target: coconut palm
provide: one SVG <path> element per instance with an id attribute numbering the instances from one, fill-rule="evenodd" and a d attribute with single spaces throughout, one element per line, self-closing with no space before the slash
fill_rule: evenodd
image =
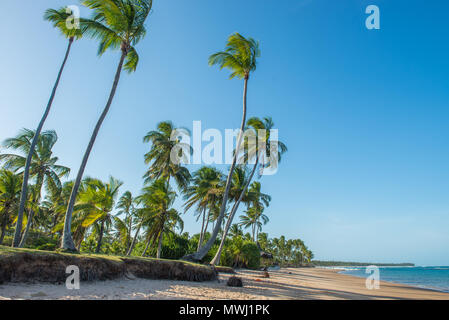
<path id="1" fill-rule="evenodd" d="M 79 202 L 78 204 L 80 208 L 83 207 L 90 212 L 85 216 L 82 225 L 85 228 L 95 225 L 98 232 L 98 238 L 97 242 L 96 253 L 99 253 L 101 249 L 102 241 L 105 230 L 112 224 L 113 220 L 112 212 L 115 206 L 115 202 L 118 195 L 119 189 L 123 183 L 115 178 L 111 177 L 107 183 L 97 179 L 89 179 L 87 183 L 88 185 L 85 191 L 80 194 Z"/>
<path id="2" fill-rule="evenodd" d="M 29 150 L 27 154 L 24 166 L 23 178 L 19 208 L 18 209 L 17 226 L 22 226 L 23 214 L 27 197 L 29 174 L 33 154 L 39 137 L 41 132 L 52 106 L 53 101 L 57 91 L 61 77 L 69 55 L 73 41 L 82 37 L 82 31 L 74 25 L 71 29 L 68 23 L 66 23 L 72 14 L 71 10 L 67 8 L 62 8 L 58 10 L 49 9 L 45 12 L 44 17 L 45 20 L 52 22 L 54 27 L 60 30 L 63 36 L 68 39 L 68 46 L 61 66 L 48 102 L 34 135 L 31 141 Z M 16 231 L 14 235 L 12 246 L 15 247 L 19 246 L 21 240 L 20 235 L 20 229 L 16 227 Z"/>
<path id="3" fill-rule="evenodd" d="M 229 235 L 232 239 L 233 238 L 238 236 L 243 237 L 243 232 L 241 228 L 238 224 L 234 224 L 230 227 L 229 231 Z"/>
<path id="4" fill-rule="evenodd" d="M 72 215 L 77 195 L 88 159 L 102 124 L 112 104 L 123 67 L 127 72 L 135 72 L 139 59 L 135 46 L 146 34 L 145 22 L 152 8 L 152 0 L 87 0 L 82 3 L 89 8 L 94 10 L 94 14 L 92 19 L 84 19 L 80 22 L 84 33 L 100 42 L 98 53 L 100 56 L 109 49 L 120 49 L 121 53 L 113 84 L 106 105 L 97 122 L 84 155 L 73 186 L 66 213 L 61 247 L 65 250 L 72 251 L 76 251 L 71 234 L 71 229 Z"/>
<path id="5" fill-rule="evenodd" d="M 221 254 L 227 234 L 240 204 L 244 197 L 247 189 L 252 180 L 259 165 L 260 159 L 264 159 L 260 169 L 260 174 L 262 174 L 264 169 L 269 168 L 276 168 L 282 156 L 287 150 L 286 146 L 282 141 L 274 140 L 271 136 L 271 131 L 274 127 L 274 123 L 270 116 L 262 119 L 255 117 L 248 119 L 247 125 L 248 129 L 243 142 L 243 153 L 239 162 L 244 164 L 254 162 L 253 168 L 246 184 L 235 202 L 230 214 L 224 230 L 221 243 L 219 249 L 210 264 L 219 264 Z"/>
<path id="6" fill-rule="evenodd" d="M 12 222 L 13 213 L 16 212 L 19 203 L 20 195 L 20 190 L 22 181 L 22 177 L 20 175 L 8 170 L 2 169 L 0 171 L 0 233 L 0 246 L 3 242 L 7 226 Z"/>
<path id="7" fill-rule="evenodd" d="M 216 206 L 217 200 L 222 192 L 222 180 L 223 176 L 220 171 L 213 167 L 204 166 L 193 173 L 191 183 L 186 189 L 184 197 L 187 201 L 184 205 L 186 211 L 196 205 L 197 221 L 202 215 L 202 223 L 199 241 L 198 242 L 198 250 L 201 246 L 206 232 L 207 232 L 208 224 L 210 220 L 212 212 Z"/>
<path id="8" fill-rule="evenodd" d="M 188 169 L 181 165 L 181 162 L 187 163 L 187 158 L 191 152 L 191 146 L 181 142 L 178 137 L 173 137 L 171 136 L 181 128 L 175 128 L 172 122 L 168 121 L 158 123 L 157 130 L 149 131 L 142 140 L 146 143 L 151 143 L 151 147 L 149 152 L 145 154 L 145 163 L 151 165 L 144 176 L 145 183 L 150 183 L 161 178 L 168 180 L 169 182 L 172 177 L 181 191 L 185 190 L 191 178 Z M 179 151 L 177 155 L 182 162 L 172 161 L 172 153 L 174 149 Z"/>
<path id="9" fill-rule="evenodd" d="M 37 140 L 31 161 L 29 164 L 29 175 L 36 179 L 36 185 L 37 195 L 33 197 L 33 203 L 36 204 L 40 201 L 43 186 L 45 186 L 47 190 L 56 189 L 61 187 L 61 178 L 66 176 L 71 172 L 69 168 L 57 164 L 58 158 L 54 156 L 52 150 L 56 143 L 58 138 L 55 131 L 43 131 Z M 34 131 L 28 129 L 24 129 L 15 137 L 4 140 L 4 146 L 10 149 L 14 149 L 23 154 L 0 154 L 0 160 L 4 161 L 5 168 L 10 169 L 16 172 L 22 170 L 26 165 L 28 158 L 24 155 L 28 155 L 33 145 L 33 140 L 36 135 Z M 25 231 L 22 236 L 23 211 L 21 217 L 19 212 L 17 219 L 13 245 L 17 247 L 22 247 L 26 240 L 29 228 L 33 218 L 34 210 L 30 209 L 29 215 Z M 20 241 L 17 245 L 15 241 L 17 236 Z M 22 175 L 25 176 L 25 171 Z"/>
<path id="10" fill-rule="evenodd" d="M 225 212 L 227 207 L 228 197 L 232 178 L 240 148 L 241 143 L 246 120 L 247 106 L 247 87 L 251 72 L 255 71 L 257 59 L 260 55 L 259 46 L 258 42 L 251 38 L 246 38 L 238 33 L 234 33 L 228 39 L 225 50 L 211 55 L 209 59 L 209 66 L 218 65 L 221 69 L 228 68 L 231 72 L 230 79 L 236 77 L 244 80 L 243 97 L 243 105 L 242 120 L 239 133 L 237 139 L 236 150 L 234 154 L 232 163 L 228 174 L 219 215 L 211 237 L 203 247 L 195 253 L 183 258 L 197 261 L 202 259 L 212 247 L 222 226 L 222 222 L 225 216 Z"/>
<path id="11" fill-rule="evenodd" d="M 240 216 L 241 220 L 241 225 L 246 228 L 252 227 L 252 241 L 258 240 L 258 232 L 262 229 L 262 225 L 268 224 L 269 218 L 263 212 L 265 208 L 264 205 L 265 203 L 261 202 L 260 197 L 257 197 L 260 199 L 253 201 L 250 208 L 246 211 L 246 215 Z M 255 182 L 252 184 L 258 184 L 260 189 L 260 182 Z M 257 185 L 253 187 L 257 190 Z"/>
<path id="12" fill-rule="evenodd" d="M 151 213 L 150 219 L 148 219 L 148 228 L 146 238 L 147 244 L 143 254 L 145 254 L 147 247 L 151 243 L 155 246 L 157 242 L 157 258 L 160 258 L 163 234 L 169 229 L 176 225 L 183 227 L 182 221 L 177 211 L 171 207 L 176 197 L 176 193 L 171 188 L 167 180 L 161 178 L 161 179 L 155 181 L 143 189 L 143 193 L 139 198 L 144 207 L 148 208 Z"/>
<path id="13" fill-rule="evenodd" d="M 124 214 L 125 216 L 123 220 L 116 217 L 117 228 L 124 240 L 126 248 L 126 253 L 130 247 L 131 241 L 131 234 L 134 220 L 136 216 L 136 212 L 135 201 L 131 192 L 127 190 L 120 198 L 117 205 L 117 209 L 119 209 L 118 215 Z"/>

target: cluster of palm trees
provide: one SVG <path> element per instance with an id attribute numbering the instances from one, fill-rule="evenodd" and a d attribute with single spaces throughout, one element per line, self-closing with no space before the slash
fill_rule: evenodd
<path id="1" fill-rule="evenodd" d="M 163 236 L 169 233 L 183 232 L 183 221 L 180 213 L 172 207 L 177 194 L 170 185 L 170 181 L 175 181 L 176 187 L 185 200 L 184 211 L 193 210 L 201 224 L 197 249 L 201 248 L 206 237 L 210 239 L 209 229 L 216 226 L 226 184 L 225 176 L 219 169 L 209 166 L 203 166 L 191 174 L 187 168 L 170 160 L 171 149 L 180 141 L 171 141 L 171 131 L 176 129 L 170 121 L 159 123 L 157 130 L 151 131 L 144 137 L 144 141 L 152 143 L 149 151 L 144 157 L 149 166 L 144 176 L 144 186 L 140 195 L 135 197 L 127 190 L 120 197 L 120 189 L 123 183 L 112 177 L 106 182 L 88 176 L 82 180 L 75 203 L 71 232 L 76 249 L 80 251 L 83 240 L 95 238 L 95 252 L 100 254 L 105 236 L 119 243 L 122 249 L 121 254 L 131 255 L 138 241 L 145 243 L 142 255 L 146 254 L 150 246 L 156 248 L 156 257 L 160 257 Z M 65 213 L 75 181 L 60 181 L 69 174 L 70 169 L 58 163 L 58 158 L 54 156 L 53 150 L 58 138 L 55 131 L 43 131 L 37 140 L 36 148 L 30 164 L 30 182 L 28 196 L 24 209 L 24 222 L 20 230 L 20 242 L 18 247 L 24 247 L 30 229 L 62 237 Z M 234 237 L 236 226 L 251 229 L 249 240 L 256 242 L 263 225 L 268 222 L 268 218 L 264 213 L 272 198 L 261 191 L 261 182 L 252 180 L 255 170 L 239 163 L 234 170 L 229 190 L 230 207 L 226 212 L 227 224 L 220 227 L 221 242 L 216 254 L 221 254 L 228 235 Z M 6 139 L 2 145 L 7 149 L 17 152 L 0 153 L 0 160 L 3 165 L 0 171 L 0 224 L 1 228 L 0 243 L 2 243 L 8 227 L 17 221 L 17 212 L 20 201 L 20 191 L 26 159 L 25 155 L 29 152 L 35 132 L 24 128 L 16 137 Z M 239 202 L 245 205 L 244 215 L 240 216 L 241 222 L 231 226 L 232 217 Z M 259 119 L 253 118 L 247 122 L 264 122 Z"/>
<path id="2" fill-rule="evenodd" d="M 143 256 L 151 246 L 157 250 L 156 256 L 160 257 L 164 235 L 183 229 L 183 223 L 180 212 L 173 208 L 173 203 L 179 193 L 185 200 L 184 210 L 194 209 L 201 226 L 196 252 L 187 254 L 182 258 L 200 262 L 218 241 L 219 245 L 211 264 L 218 264 L 235 217 L 241 204 L 246 206 L 239 225 L 251 230 L 251 240 L 256 243 L 263 225 L 269 220 L 264 211 L 272 198 L 262 192 L 260 182 L 254 180 L 267 168 L 275 165 L 287 149 L 285 145 L 270 135 L 274 124 L 271 118 L 247 118 L 247 100 L 248 82 L 257 65 L 257 59 L 260 55 L 259 42 L 235 33 L 228 38 L 225 49 L 210 56 L 208 64 L 231 70 L 230 78 L 243 79 L 243 108 L 241 124 L 231 164 L 227 175 L 213 167 L 203 167 L 192 173 L 183 165 L 172 161 L 170 156 L 173 148 L 182 145 L 181 141 L 171 139 L 172 132 L 177 129 L 170 121 L 160 122 L 156 130 L 150 131 L 143 140 L 151 145 L 149 152 L 145 154 L 145 162 L 148 166 L 141 194 L 135 197 L 127 190 L 119 199 L 121 182 L 111 177 L 107 182 L 84 176 L 86 166 L 101 126 L 111 107 L 123 68 L 129 72 L 135 72 L 139 59 L 135 46 L 143 39 L 146 33 L 145 23 L 152 9 L 152 0 L 85 0 L 81 3 L 92 11 L 92 18 L 80 18 L 78 26 L 66 22 L 73 17 L 70 10 L 65 7 L 58 10 L 48 9 L 43 17 L 52 23 L 68 41 L 68 46 L 47 106 L 36 130 L 23 130 L 17 137 L 5 140 L 4 148 L 18 150 L 19 154 L 1 153 L 0 160 L 3 164 L 0 174 L 0 245 L 4 238 L 9 225 L 15 224 L 12 246 L 21 247 L 25 245 L 29 231 L 34 226 L 37 230 L 58 235 L 61 242 L 60 247 L 67 251 L 79 251 L 85 238 L 96 238 L 95 252 L 101 252 L 105 237 L 109 237 L 112 232 L 122 246 L 124 254 L 131 255 L 139 240 L 144 242 Z M 113 83 L 105 106 L 95 126 L 74 180 L 61 182 L 69 173 L 71 169 L 58 164 L 58 158 L 53 156 L 52 149 L 57 140 L 55 131 L 42 131 L 51 107 L 74 41 L 86 37 L 99 42 L 99 56 L 109 49 L 119 50 L 120 57 Z M 182 146 L 180 157 L 190 157 L 191 148 Z M 258 143 L 243 134 L 245 130 L 258 139 Z M 176 188 L 171 187 L 174 180 Z"/>
<path id="3" fill-rule="evenodd" d="M 314 257 L 313 253 L 305 244 L 301 239 L 286 239 L 283 235 L 278 238 L 269 239 L 267 233 L 260 233 L 258 238 L 261 248 L 265 251 L 272 253 L 276 263 L 277 263 L 281 266 L 300 266 L 311 263 Z"/>

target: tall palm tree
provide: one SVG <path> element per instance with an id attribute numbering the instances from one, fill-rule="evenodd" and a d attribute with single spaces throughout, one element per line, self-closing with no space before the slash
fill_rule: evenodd
<path id="1" fill-rule="evenodd" d="M 209 59 L 209 65 L 219 65 L 220 69 L 227 68 L 231 71 L 230 79 L 236 77 L 244 80 L 243 97 L 243 106 L 242 119 L 239 133 L 237 138 L 236 151 L 234 154 L 233 159 L 228 175 L 218 218 L 215 227 L 211 236 L 207 243 L 195 253 L 184 257 L 184 259 L 198 261 L 202 259 L 209 251 L 214 243 L 222 226 L 222 222 L 225 216 L 231 182 L 241 144 L 244 129 L 246 120 L 247 108 L 247 87 L 251 72 L 255 71 L 257 59 L 260 56 L 259 43 L 251 38 L 246 38 L 238 33 L 234 33 L 228 39 L 225 50 L 211 55 Z"/>
<path id="2" fill-rule="evenodd" d="M 208 224 L 213 210 L 216 206 L 216 202 L 222 192 L 222 173 L 217 169 L 213 167 L 204 166 L 193 173 L 191 183 L 186 189 L 184 197 L 187 201 L 184 205 L 186 211 L 195 205 L 197 206 L 196 211 L 198 215 L 197 221 L 202 216 L 202 223 L 199 242 L 198 243 L 198 249 L 200 248 L 204 239 L 204 236 L 207 231 Z M 206 216 L 206 211 L 208 212 Z"/>
<path id="3" fill-rule="evenodd" d="M 8 170 L 2 169 L 0 171 L 0 239 L 0 246 L 3 242 L 7 226 L 12 222 L 12 217 L 18 206 L 20 197 L 20 189 L 22 181 L 22 177 L 20 175 Z"/>
<path id="4" fill-rule="evenodd" d="M 119 189 L 124 183 L 110 176 L 109 182 L 105 183 L 97 179 L 93 179 L 89 180 L 87 189 L 80 195 L 79 204 L 80 206 L 84 205 L 90 213 L 84 218 L 82 225 L 85 229 L 95 224 L 98 231 L 98 238 L 96 250 L 96 254 L 100 252 L 104 233 L 106 227 L 112 225 L 113 217 L 111 213 L 115 206 L 115 202 L 118 195 Z"/>
<path id="5" fill-rule="evenodd" d="M 172 134 L 177 130 L 171 121 L 162 121 L 157 126 L 157 130 L 154 130 L 147 133 L 143 139 L 144 143 L 151 143 L 151 147 L 149 152 L 145 154 L 145 163 L 151 165 L 144 176 L 145 183 L 150 183 L 161 178 L 168 180 L 169 182 L 172 177 L 181 191 L 185 190 L 191 178 L 188 169 L 179 163 L 175 163 L 171 158 L 172 150 L 179 150 L 178 157 L 185 162 L 192 151 L 190 145 L 183 143 L 178 139 L 172 139 Z"/>
<path id="6" fill-rule="evenodd" d="M 277 166 L 282 156 L 287 150 L 286 145 L 280 141 L 272 139 L 271 135 L 271 131 L 274 127 L 274 123 L 270 116 L 262 119 L 262 120 L 256 117 L 251 117 L 246 124 L 249 129 L 243 143 L 243 154 L 240 162 L 245 164 L 254 161 L 253 169 L 239 197 L 235 201 L 224 230 L 221 243 L 219 249 L 210 264 L 219 264 L 221 254 L 227 234 L 237 211 L 240 203 L 244 198 L 246 191 L 250 184 L 259 165 L 260 159 L 264 160 L 260 170 L 261 174 L 265 168 L 273 167 Z"/>
<path id="7" fill-rule="evenodd" d="M 94 10 L 94 15 L 92 19 L 82 19 L 82 30 L 89 36 L 100 41 L 98 53 L 101 56 L 107 49 L 120 49 L 121 55 L 107 103 L 97 122 L 84 155 L 73 186 L 66 213 L 61 247 L 65 250 L 70 251 L 76 251 L 71 234 L 71 229 L 72 215 L 77 195 L 88 159 L 99 131 L 113 101 L 123 67 L 127 72 L 132 72 L 136 70 L 139 59 L 135 46 L 146 34 L 145 22 L 152 8 L 152 0 L 87 0 L 82 3 L 89 8 Z"/>
<path id="8" fill-rule="evenodd" d="M 62 166 L 57 164 L 58 158 L 54 156 L 52 150 L 56 143 L 58 138 L 56 132 L 51 130 L 42 132 L 36 142 L 34 152 L 28 167 L 30 176 L 35 178 L 37 194 L 33 199 L 34 205 L 40 201 L 43 186 L 48 190 L 62 187 L 60 179 L 68 175 L 70 171 L 69 167 Z M 30 153 L 35 135 L 34 131 L 27 129 L 23 129 L 16 137 L 10 138 L 5 140 L 4 145 L 7 148 L 14 149 L 20 151 L 23 155 L 18 154 L 1 154 L 0 158 L 5 164 L 5 168 L 11 169 L 17 172 L 25 167 L 28 160 L 24 155 Z M 34 213 L 34 209 L 30 209 L 27 226 L 22 236 L 23 213 L 20 218 L 20 210 L 17 220 L 13 246 L 18 247 L 22 247 L 25 243 L 32 219 Z M 19 244 L 15 243 L 15 238 L 19 238 Z M 22 175 L 25 176 L 25 171 Z"/>
<path id="9" fill-rule="evenodd" d="M 40 134 L 51 109 L 54 98 L 65 66 L 70 52 L 73 41 L 82 37 L 82 31 L 78 28 L 68 28 L 67 20 L 72 14 L 71 10 L 67 8 L 62 8 L 58 10 L 48 9 L 44 15 L 44 19 L 53 23 L 53 26 L 61 31 L 62 35 L 68 39 L 68 46 L 61 66 L 58 74 L 48 102 L 43 115 L 39 123 L 31 142 L 24 166 L 23 178 L 20 201 L 16 226 L 16 230 L 12 245 L 14 247 L 18 247 L 21 240 L 20 235 L 21 235 L 20 230 L 17 226 L 22 226 L 23 214 L 27 197 L 29 173 L 33 154 Z"/>

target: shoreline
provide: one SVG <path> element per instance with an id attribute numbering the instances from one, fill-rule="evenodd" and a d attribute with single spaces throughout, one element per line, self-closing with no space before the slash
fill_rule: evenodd
<path id="1" fill-rule="evenodd" d="M 236 276 L 241 277 L 244 284 L 244 288 L 227 287 L 226 282 L 231 275 L 227 274 L 220 274 L 217 281 L 193 282 L 169 280 L 124 279 L 90 282 L 81 282 L 81 290 L 67 290 L 64 284 L 58 285 L 37 283 L 33 284 L 13 283 L 0 285 L 0 300 L 20 299 L 47 300 L 59 299 L 66 300 L 117 300 L 121 299 L 160 300 L 182 300 L 186 299 L 201 300 L 358 300 L 385 299 L 389 300 L 404 299 L 449 299 L 449 293 L 437 291 L 384 281 L 380 281 L 380 288 L 376 290 L 370 290 L 365 287 L 365 279 L 351 275 L 342 274 L 335 270 L 316 268 L 287 268 L 269 272 L 270 278 L 263 278 L 262 271 L 236 270 Z"/>
<path id="2" fill-rule="evenodd" d="M 443 293 L 448 293 L 449 295 L 449 291 L 445 291 L 444 289 L 433 288 L 429 287 L 415 285 L 399 282 L 392 281 L 388 280 L 380 280 L 381 283 L 384 282 L 392 284 L 396 284 L 406 286 L 410 286 L 408 287 L 426 290 Z M 343 273 L 346 271 L 342 270 L 339 270 L 335 269 L 335 270 L 338 274 L 351 276 L 354 277 L 361 279 L 366 279 L 365 277 L 357 276 L 358 275 L 347 274 Z"/>

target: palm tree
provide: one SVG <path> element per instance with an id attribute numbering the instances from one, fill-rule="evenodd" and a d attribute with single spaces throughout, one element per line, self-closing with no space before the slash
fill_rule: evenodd
<path id="1" fill-rule="evenodd" d="M 121 55 L 107 103 L 97 122 L 91 137 L 74 183 L 66 212 L 61 246 L 64 250 L 71 251 L 76 251 L 71 234 L 71 229 L 72 215 L 77 195 L 88 159 L 99 131 L 112 103 L 119 81 L 121 73 L 123 68 L 129 72 L 132 72 L 136 70 L 139 59 L 135 46 L 146 34 L 145 22 L 152 8 L 152 0 L 87 0 L 82 3 L 89 8 L 94 10 L 94 15 L 93 19 L 83 19 L 82 24 L 82 30 L 91 37 L 100 41 L 98 53 L 101 56 L 107 49 L 121 49 Z"/>
<path id="2" fill-rule="evenodd" d="M 191 152 L 191 147 L 177 139 L 172 139 L 172 134 L 177 131 L 172 122 L 168 121 L 158 123 L 157 130 L 149 131 L 142 140 L 146 143 L 151 143 L 151 148 L 149 152 L 145 154 L 145 163 L 151 165 L 144 176 L 145 184 L 162 178 L 168 181 L 173 177 L 178 187 L 181 191 L 185 190 L 191 178 L 188 169 L 179 164 L 171 160 L 172 150 L 179 150 L 178 156 L 185 163 Z"/>
<path id="3" fill-rule="evenodd" d="M 241 225 L 246 228 L 251 227 L 252 229 L 252 241 L 258 240 L 258 234 L 262 227 L 262 225 L 268 223 L 269 219 L 263 212 L 265 208 L 264 205 L 268 205 L 268 201 L 261 200 L 260 183 L 258 182 L 254 182 L 250 191 L 251 192 L 259 194 L 257 195 L 255 200 L 251 202 L 251 207 L 246 211 L 246 215 L 240 216 L 241 220 Z"/>
<path id="4" fill-rule="evenodd" d="M 200 169 L 193 173 L 191 183 L 186 189 L 184 197 L 187 201 L 184 205 L 186 211 L 195 205 L 197 206 L 196 211 L 198 215 L 197 221 L 202 216 L 202 223 L 199 242 L 198 240 L 198 250 L 201 246 L 206 232 L 207 232 L 208 224 L 210 220 L 212 212 L 216 206 L 217 200 L 222 192 L 222 173 L 214 167 L 203 166 Z M 208 211 L 206 216 L 207 209 Z"/>
<path id="5" fill-rule="evenodd" d="M 23 179 L 21 191 L 20 201 L 16 226 L 16 230 L 13 241 L 12 246 L 15 247 L 19 246 L 21 232 L 20 231 L 21 229 L 17 227 L 22 225 L 24 211 L 27 198 L 27 193 L 29 174 L 33 154 L 39 137 L 45 122 L 51 109 L 54 98 L 65 66 L 70 52 L 73 41 L 82 37 L 82 31 L 77 28 L 68 29 L 66 22 L 71 15 L 71 10 L 67 8 L 62 8 L 58 10 L 48 9 L 44 15 L 44 19 L 53 23 L 53 26 L 61 31 L 62 35 L 68 39 L 68 46 L 61 66 L 48 102 L 45 110 L 43 116 L 42 116 L 31 142 L 24 166 Z"/>
<path id="6" fill-rule="evenodd" d="M 98 238 L 96 250 L 96 254 L 100 252 L 104 233 L 107 226 L 110 226 L 113 220 L 111 213 L 115 206 L 115 201 L 118 195 L 119 189 L 124 183 L 110 176 L 109 182 L 105 183 L 97 179 L 92 179 L 88 180 L 88 186 L 84 192 L 80 194 L 79 207 L 84 206 L 90 212 L 83 220 L 82 225 L 85 229 L 95 224 L 98 231 Z"/>
<path id="7" fill-rule="evenodd" d="M 271 135 L 271 131 L 274 127 L 274 123 L 270 117 L 266 117 L 262 120 L 256 117 L 248 119 L 247 125 L 250 129 L 244 140 L 242 160 L 239 162 L 246 163 L 250 163 L 250 161 L 255 160 L 251 173 L 244 187 L 234 205 L 227 221 L 220 246 L 214 258 L 212 259 L 211 264 L 218 264 L 220 260 L 220 257 L 228 231 L 231 225 L 240 203 L 245 195 L 247 189 L 252 180 L 261 159 L 265 160 L 261 168 L 261 173 L 265 168 L 277 166 L 282 156 L 287 150 L 286 145 L 280 141 L 272 139 Z"/>
<path id="8" fill-rule="evenodd" d="M 143 192 L 139 199 L 142 203 L 151 213 L 151 218 L 147 220 L 149 225 L 146 237 L 147 241 L 147 245 L 144 250 L 143 255 L 145 254 L 148 244 L 152 243 L 154 246 L 157 242 L 157 258 L 160 258 L 162 245 L 163 233 L 177 225 L 182 229 L 183 225 L 182 221 L 177 211 L 171 207 L 176 197 L 176 193 L 171 188 L 166 180 L 161 178 L 161 179 L 155 181 L 143 189 Z"/>
<path id="9" fill-rule="evenodd" d="M 33 156 L 29 165 L 29 175 L 36 179 L 36 194 L 33 198 L 32 202 L 36 204 L 40 201 L 43 185 L 49 190 L 56 189 L 61 187 L 61 183 L 60 179 L 68 175 L 71 170 L 65 166 L 57 165 L 58 158 L 53 156 L 52 150 L 56 143 L 58 138 L 55 131 L 44 131 L 36 141 Z M 4 143 L 5 147 L 17 150 L 24 154 L 29 154 L 32 147 L 32 142 L 36 136 L 34 131 L 28 129 L 24 129 L 15 137 L 6 139 Z M 0 158 L 5 164 L 5 168 L 11 169 L 16 172 L 25 167 L 28 160 L 25 156 L 14 154 L 1 154 Z M 21 232 L 22 230 L 23 214 L 20 218 L 20 210 L 17 219 L 14 241 L 17 237 L 20 241 L 18 245 L 13 241 L 13 246 L 17 247 L 22 247 L 25 243 L 29 229 L 31 224 L 35 209 L 31 208 L 29 212 L 29 216 L 27 222 L 27 226 L 22 236 Z M 25 171 L 22 175 L 25 176 Z"/>
<path id="10" fill-rule="evenodd" d="M 0 246 L 3 242 L 6 231 L 7 226 L 11 223 L 13 214 L 16 210 L 18 206 L 20 197 L 20 189 L 22 180 L 21 176 L 9 170 L 1 169 L 0 172 L 0 228 L 1 232 L 0 237 Z"/>
<path id="11" fill-rule="evenodd" d="M 135 199 L 133 197 L 131 191 L 126 191 L 120 198 L 117 205 L 117 209 L 119 209 L 118 215 L 124 214 L 125 216 L 123 221 L 118 218 L 117 224 L 120 226 L 119 231 L 124 235 L 126 250 L 125 248 L 125 252 L 127 252 L 130 246 L 131 242 L 131 235 L 134 219 L 136 215 Z"/>
<path id="12" fill-rule="evenodd" d="M 229 231 L 229 235 L 233 238 L 238 236 L 243 237 L 243 232 L 241 228 L 238 224 L 233 224 L 230 229 Z"/>
<path id="13" fill-rule="evenodd" d="M 251 38 L 246 38 L 238 33 L 234 33 L 228 39 L 225 50 L 211 55 L 209 59 L 209 65 L 219 65 L 221 69 L 226 68 L 231 70 L 230 80 L 235 77 L 244 80 L 243 97 L 243 107 L 242 120 L 239 133 L 237 139 L 236 150 L 234 154 L 233 159 L 228 175 L 218 218 L 215 227 L 211 236 L 207 243 L 195 253 L 184 257 L 184 259 L 199 261 L 207 254 L 213 245 L 221 228 L 227 206 L 229 191 L 231 186 L 231 182 L 241 144 L 244 129 L 246 120 L 247 106 L 247 86 L 251 72 L 255 71 L 257 58 L 260 56 L 259 43 Z"/>

